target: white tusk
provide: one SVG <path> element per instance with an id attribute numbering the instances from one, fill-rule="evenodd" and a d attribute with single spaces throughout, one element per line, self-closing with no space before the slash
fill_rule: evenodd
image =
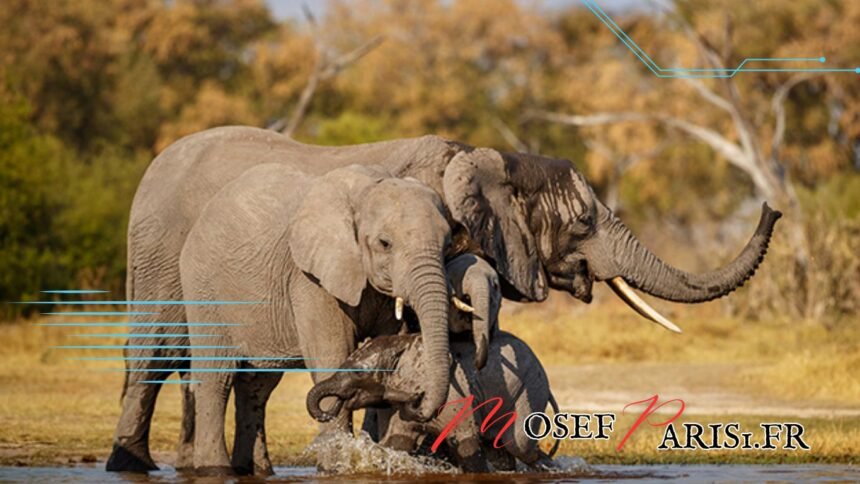
<path id="1" fill-rule="evenodd" d="M 395 316 L 398 321 L 402 320 L 404 305 L 404 299 L 400 297 L 397 297 L 395 301 Z"/>
<path id="2" fill-rule="evenodd" d="M 681 329 L 657 311 L 647 303 L 620 277 L 614 277 L 606 282 L 620 298 L 628 304 L 631 308 L 644 317 L 659 324 L 665 328 L 676 333 L 682 333 Z"/>
<path id="3" fill-rule="evenodd" d="M 459 310 L 468 313 L 474 313 L 474 308 L 469 305 L 465 303 L 456 296 L 452 296 L 452 301 L 455 307 Z"/>

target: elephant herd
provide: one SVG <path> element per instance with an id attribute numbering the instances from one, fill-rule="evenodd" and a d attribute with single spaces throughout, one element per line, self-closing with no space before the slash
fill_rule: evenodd
<path id="1" fill-rule="evenodd" d="M 152 162 L 138 188 L 129 217 L 127 294 L 138 345 L 126 349 L 127 373 L 108 471 L 147 471 L 156 468 L 149 451 L 149 426 L 161 382 L 175 371 L 183 380 L 183 418 L 176 465 L 201 472 L 271 474 L 265 434 L 265 404 L 287 368 L 310 372 L 315 384 L 306 401 L 310 415 L 323 423 L 322 432 L 351 429 L 352 410 L 380 407 L 371 432 L 385 446 L 412 452 L 425 434 L 437 433 L 450 416 L 444 403 L 473 394 L 478 398 L 499 397 L 520 416 L 555 405 L 543 367 L 525 343 L 496 327 L 501 300 L 542 301 L 553 288 L 590 303 L 593 281 L 605 281 L 633 310 L 673 331 L 681 331 L 641 299 L 633 289 L 667 300 L 693 304 L 729 294 L 751 277 L 764 257 L 778 213 L 764 204 L 758 229 L 736 259 L 720 269 L 696 275 L 670 266 L 651 253 L 596 196 L 581 174 L 568 161 L 468 146 L 433 136 L 343 147 L 309 146 L 271 131 L 247 127 L 222 127 L 198 133 L 175 142 Z M 446 443 L 456 465 L 472 471 L 513 467 L 515 459 L 532 466 L 548 463 L 548 457 L 515 426 L 511 443 L 502 457 L 478 430 L 480 411 L 449 435 Z M 235 395 L 236 428 L 232 457 L 226 450 L 224 419 L 231 390 Z"/>

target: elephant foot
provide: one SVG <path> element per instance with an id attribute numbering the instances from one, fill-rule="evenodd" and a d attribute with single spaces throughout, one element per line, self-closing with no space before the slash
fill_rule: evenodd
<path id="1" fill-rule="evenodd" d="M 255 464 L 252 466 L 247 466 L 233 467 L 233 468 L 237 475 L 243 476 L 252 475 L 258 477 L 266 477 L 274 475 L 273 467 L 269 464 Z"/>
<path id="2" fill-rule="evenodd" d="M 193 469 L 193 443 L 183 443 L 178 446 L 177 453 L 177 458 L 175 466 L 176 470 L 189 470 Z"/>
<path id="3" fill-rule="evenodd" d="M 132 451 L 115 443 L 112 452 L 106 464 L 106 471 L 111 472 L 129 472 L 146 473 L 151 471 L 159 470 L 153 461 L 147 452 L 140 452 L 141 455 L 137 455 Z"/>
<path id="4" fill-rule="evenodd" d="M 201 467 L 196 467 L 195 472 L 198 476 L 215 477 L 225 477 L 236 476 L 237 472 L 233 468 L 229 466 L 205 466 Z"/>

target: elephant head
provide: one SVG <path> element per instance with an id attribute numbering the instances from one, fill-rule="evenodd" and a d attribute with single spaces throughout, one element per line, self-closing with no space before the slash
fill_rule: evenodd
<path id="1" fill-rule="evenodd" d="M 449 261 L 446 266 L 448 279 L 455 297 L 454 304 L 460 310 L 451 312 L 451 332 L 456 333 L 471 332 L 475 346 L 475 367 L 480 370 L 486 364 L 489 344 L 498 327 L 498 315 L 501 303 L 501 293 L 498 274 L 487 262 L 473 254 L 463 254 Z M 465 306 L 460 301 L 464 301 L 471 306 Z"/>
<path id="2" fill-rule="evenodd" d="M 423 389 L 425 394 L 419 414 L 426 419 L 445 401 L 449 384 L 448 288 L 444 267 L 444 253 L 450 242 L 450 231 L 441 197 L 418 181 L 394 178 L 377 168 L 352 166 L 330 172 L 319 179 L 310 189 L 299 207 L 289 233 L 289 245 L 293 259 L 299 268 L 316 279 L 323 288 L 347 305 L 357 306 L 368 283 L 376 290 L 397 300 L 399 308 L 402 301 L 414 308 L 426 346 L 426 372 Z"/>
<path id="3" fill-rule="evenodd" d="M 563 290 L 586 302 L 591 300 L 591 281 L 606 281 L 621 298 L 642 315 L 674 331 L 680 330 L 643 301 L 629 286 L 661 299 L 687 303 L 703 302 L 724 296 L 738 288 L 752 276 L 765 255 L 774 226 L 781 214 L 764 204 L 759 225 L 750 241 L 736 259 L 723 268 L 702 274 L 689 273 L 668 265 L 643 246 L 623 223 L 598 199 L 583 177 L 569 161 L 522 154 L 508 154 L 489 149 L 461 147 L 449 161 L 443 179 L 443 191 L 452 217 L 464 227 L 502 277 L 505 298 L 540 301 L 546 298 L 550 288 Z"/>
<path id="4" fill-rule="evenodd" d="M 406 351 L 410 351 L 412 358 L 421 353 L 423 346 L 414 334 L 404 335 L 382 336 L 374 338 L 353 352 L 341 368 L 345 370 L 356 370 L 338 372 L 329 378 L 314 385 L 307 395 L 306 404 L 309 414 L 318 421 L 325 422 L 332 420 L 344 406 L 349 410 L 392 405 L 399 407 L 403 418 L 414 419 L 414 404 L 421 398 L 421 394 L 413 388 L 409 390 L 398 388 L 415 385 L 399 385 L 395 380 L 401 379 L 402 375 L 397 370 L 401 359 Z M 334 407 L 327 411 L 322 409 L 320 404 L 323 399 L 333 397 L 337 400 Z M 417 368 L 410 368 L 408 372 L 414 374 Z"/>

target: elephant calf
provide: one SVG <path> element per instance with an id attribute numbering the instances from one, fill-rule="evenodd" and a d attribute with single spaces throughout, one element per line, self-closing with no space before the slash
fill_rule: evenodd
<path id="1" fill-rule="evenodd" d="M 308 411 L 316 419 L 323 422 L 333 418 L 336 412 L 321 410 L 320 401 L 328 396 L 338 398 L 336 408 L 354 409 L 391 405 L 401 413 L 392 417 L 381 444 L 400 450 L 414 451 L 422 435 L 438 435 L 457 414 L 462 405 L 450 405 L 443 408 L 438 416 L 424 425 L 408 420 L 408 410 L 414 400 L 420 397 L 419 383 L 424 373 L 423 343 L 419 334 L 379 336 L 353 353 L 341 368 L 392 368 L 391 372 L 343 372 L 315 385 L 307 396 Z M 515 458 L 530 466 L 549 465 L 551 456 L 540 451 L 537 441 L 528 438 L 523 429 L 523 421 L 528 414 L 544 410 L 549 402 L 558 412 L 544 369 L 530 348 L 521 340 L 509 333 L 499 331 L 489 344 L 486 366 L 481 370 L 474 368 L 475 347 L 471 342 L 451 341 L 453 363 L 449 402 L 475 395 L 475 405 L 498 396 L 503 402 L 494 417 L 502 416 L 512 411 L 516 412 L 516 421 L 499 440 L 508 444 L 501 448 L 508 455 L 498 470 L 513 470 Z M 488 455 L 497 451 L 493 445 L 496 434 L 506 421 L 505 417 L 484 433 L 479 430 L 494 405 L 487 404 L 468 415 L 445 438 L 457 464 L 468 472 L 486 472 Z"/>

